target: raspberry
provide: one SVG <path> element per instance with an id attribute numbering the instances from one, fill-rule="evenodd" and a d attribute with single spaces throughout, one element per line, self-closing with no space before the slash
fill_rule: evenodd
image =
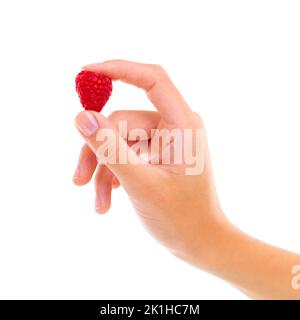
<path id="1" fill-rule="evenodd" d="M 89 71 L 81 71 L 77 76 L 75 81 L 76 83 L 76 90 L 79 95 L 80 101 L 84 108 L 88 110 L 92 110 L 100 112 L 108 100 L 111 94 L 112 90 L 112 82 L 110 78 L 102 74 Z"/>

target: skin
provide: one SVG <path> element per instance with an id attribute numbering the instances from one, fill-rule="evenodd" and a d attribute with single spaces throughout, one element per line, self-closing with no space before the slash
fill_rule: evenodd
<path id="1" fill-rule="evenodd" d="M 206 140 L 204 157 L 205 163 L 204 172 L 199 175 L 184 175 L 184 165 L 154 165 L 144 162 L 137 164 L 104 164 L 94 155 L 102 142 L 96 140 L 97 130 L 89 135 L 84 134 L 81 126 L 82 118 L 87 111 L 83 111 L 76 118 L 75 123 L 86 143 L 81 150 L 79 161 L 73 180 L 76 185 L 83 185 L 89 182 L 94 175 L 96 197 L 95 208 L 98 213 L 105 214 L 111 206 L 111 190 L 122 185 L 129 197 L 141 221 L 153 237 L 179 258 L 199 268 L 215 275 L 227 281 L 251 297 L 257 299 L 300 299 L 300 290 L 293 289 L 292 284 L 293 275 L 292 271 L 293 267 L 300 264 L 300 255 L 264 243 L 242 232 L 227 219 L 222 210 L 216 193 Z M 151 129 L 174 128 L 204 129 L 202 119 L 191 110 L 164 70 L 160 66 L 116 60 L 87 66 L 83 69 L 102 73 L 115 80 L 119 80 L 143 89 L 152 103 L 157 108 L 156 112 L 122 110 L 113 113 L 107 118 L 97 112 L 90 112 L 100 128 L 111 128 L 117 132 L 119 120 L 128 120 L 128 129 L 143 128 L 149 133 Z M 117 145 L 121 153 L 128 152 L 134 142 L 128 142 L 126 137 L 118 137 Z"/>

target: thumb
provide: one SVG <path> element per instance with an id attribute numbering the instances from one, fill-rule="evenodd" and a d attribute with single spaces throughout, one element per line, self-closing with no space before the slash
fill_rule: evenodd
<path id="1" fill-rule="evenodd" d="M 97 157 L 99 162 L 108 166 L 110 170 L 114 173 L 125 187 L 129 184 L 135 184 L 139 185 L 147 179 L 153 180 L 153 167 L 141 158 L 130 148 L 125 140 L 121 136 L 109 120 L 99 113 L 91 111 L 83 111 L 76 116 L 75 123 L 77 128 Z"/>

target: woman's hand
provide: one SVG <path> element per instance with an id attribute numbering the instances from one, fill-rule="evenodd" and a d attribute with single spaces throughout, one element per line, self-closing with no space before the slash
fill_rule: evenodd
<path id="1" fill-rule="evenodd" d="M 206 255 L 211 254 L 211 246 L 219 236 L 220 230 L 224 228 L 227 222 L 219 206 L 214 186 L 204 130 L 201 119 L 197 114 L 193 113 L 163 69 L 159 66 L 120 61 L 112 61 L 85 67 L 89 70 L 103 73 L 115 80 L 120 80 L 144 89 L 151 102 L 157 108 L 157 112 L 135 111 L 118 111 L 111 114 L 106 120 L 100 113 L 83 111 L 76 117 L 76 124 L 87 144 L 83 147 L 74 180 L 78 184 L 84 184 L 90 180 L 97 166 L 96 153 L 100 161 L 95 178 L 96 200 L 96 210 L 100 213 L 106 212 L 110 206 L 112 188 L 121 184 L 127 192 L 132 203 L 138 215 L 148 230 L 154 237 L 175 254 L 187 260 L 191 260 L 196 250 L 202 257 L 205 265 Z M 137 141 L 128 140 L 131 131 L 139 129 L 145 130 L 149 139 L 143 138 L 150 151 L 156 139 L 151 134 L 156 128 L 155 137 L 161 133 L 171 132 L 175 129 L 178 133 L 183 134 L 185 128 L 190 130 L 192 139 L 183 147 L 190 148 L 194 154 L 197 146 L 200 151 L 198 155 L 199 159 L 194 158 L 194 164 L 176 163 L 174 157 L 170 156 L 170 162 L 166 164 L 164 152 L 169 145 L 165 147 L 161 146 L 155 155 L 149 153 L 147 157 L 152 157 L 151 161 L 143 161 L 132 149 Z M 110 157 L 134 153 L 138 164 L 103 163 L 101 156 L 97 152 L 103 145 L 104 141 L 97 141 L 97 135 L 104 128 L 112 128 L 116 134 L 117 138 L 106 142 L 112 149 Z M 121 121 L 127 121 L 127 134 L 121 138 L 118 128 Z M 178 146 L 171 143 L 171 154 Z M 190 170 L 197 171 L 197 165 L 201 166 L 195 174 Z M 153 155 L 156 159 L 156 164 L 153 164 Z"/>
<path id="2" fill-rule="evenodd" d="M 86 142 L 81 152 L 79 163 L 74 176 L 74 182 L 79 185 L 89 182 L 95 170 L 96 212 L 105 213 L 110 207 L 112 189 L 117 187 L 121 184 L 127 193 L 139 217 L 149 232 L 175 255 L 192 264 L 216 275 L 230 282 L 251 296 L 258 298 L 300 298 L 300 293 L 291 287 L 293 266 L 300 264 L 300 256 L 265 244 L 246 235 L 233 226 L 225 217 L 220 207 L 214 184 L 204 128 L 201 118 L 191 110 L 164 70 L 159 66 L 116 60 L 87 66 L 85 69 L 105 74 L 114 80 L 120 80 L 144 89 L 148 97 L 157 110 L 156 112 L 134 111 L 116 111 L 107 118 L 97 112 L 83 111 L 76 117 L 76 125 Z M 189 131 L 191 139 L 184 141 L 182 150 L 175 134 L 166 145 L 159 143 L 157 148 L 150 148 L 157 145 L 160 133 L 165 139 L 170 132 L 177 132 L 179 136 Z M 196 156 L 191 158 L 195 162 L 177 161 L 185 150 L 191 151 Z M 120 123 L 127 122 L 127 130 L 120 133 Z M 140 153 L 141 149 L 146 150 L 146 161 Z M 168 161 L 168 146 L 172 155 Z M 124 161 L 127 157 L 131 161 Z"/>

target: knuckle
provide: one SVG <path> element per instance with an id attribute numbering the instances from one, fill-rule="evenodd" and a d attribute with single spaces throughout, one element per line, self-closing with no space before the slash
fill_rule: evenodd
<path id="1" fill-rule="evenodd" d="M 156 77 L 160 79 L 161 78 L 165 77 L 167 73 L 166 72 L 165 70 L 162 66 L 157 64 L 153 64 L 152 67 L 152 69 Z"/>
<path id="2" fill-rule="evenodd" d="M 108 116 L 108 118 L 113 124 L 116 124 L 119 120 L 121 117 L 122 112 L 118 110 L 114 111 Z"/>

